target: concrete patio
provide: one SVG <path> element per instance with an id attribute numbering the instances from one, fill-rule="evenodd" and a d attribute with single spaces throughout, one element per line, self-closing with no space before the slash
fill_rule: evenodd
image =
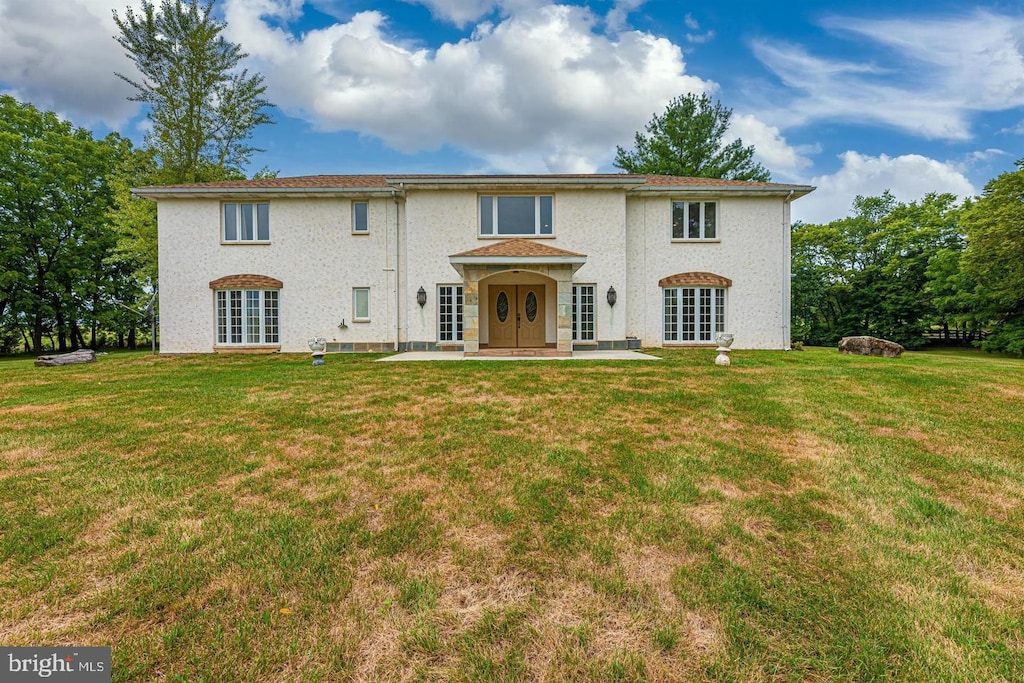
<path id="1" fill-rule="evenodd" d="M 378 362 L 429 361 L 561 361 L 588 360 L 614 360 L 645 361 L 660 360 L 660 358 L 634 351 L 612 350 L 588 350 L 586 351 L 574 351 L 572 356 L 552 357 L 536 356 L 532 357 L 514 356 L 483 356 L 465 357 L 461 351 L 427 351 L 405 352 L 379 359 Z"/>

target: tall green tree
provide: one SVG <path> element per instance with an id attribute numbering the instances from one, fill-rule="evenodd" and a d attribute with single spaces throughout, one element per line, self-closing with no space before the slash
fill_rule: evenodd
<path id="1" fill-rule="evenodd" d="M 723 142 L 733 111 L 706 95 L 687 94 L 673 99 L 663 114 L 654 116 L 646 126 L 646 133 L 637 132 L 634 139 L 635 149 L 630 151 L 618 146 L 614 165 L 628 173 L 643 174 L 657 174 L 766 182 L 770 180 L 770 172 L 754 160 L 754 146 L 745 146 L 740 138 L 727 144 Z"/>
<path id="2" fill-rule="evenodd" d="M 147 115 L 153 126 L 147 142 L 155 149 L 164 173 L 163 181 L 170 183 L 205 181 L 240 175 L 255 149 L 250 143 L 255 127 L 273 122 L 266 109 L 274 106 L 263 97 L 266 90 L 262 76 L 238 67 L 246 55 L 238 44 L 227 41 L 222 34 L 226 24 L 213 16 L 213 1 L 202 4 L 197 0 L 162 0 L 157 8 L 153 2 L 144 0 L 139 13 L 127 7 L 122 18 L 114 11 L 114 19 L 120 32 L 115 38 L 139 70 L 139 78 L 117 74 L 137 91 L 131 99 L 148 105 Z"/>
<path id="3" fill-rule="evenodd" d="M 902 204 L 887 192 L 878 197 L 857 197 L 854 204 L 854 215 L 825 225 L 796 224 L 792 234 L 793 334 L 813 344 L 833 344 L 843 336 L 866 334 L 890 339 L 911 347 L 923 345 L 925 331 L 943 318 L 936 299 L 934 279 L 942 270 L 937 263 L 961 252 L 963 243 L 958 224 L 959 213 L 954 195 L 933 193 L 920 201 Z"/>
<path id="4" fill-rule="evenodd" d="M 967 234 L 968 245 L 963 258 L 963 271 L 975 283 L 976 309 L 990 321 L 993 330 L 983 344 L 983 348 L 1024 355 L 1024 159 L 1017 162 L 1018 170 L 1002 174 L 988 183 L 982 196 L 964 210 L 963 224 Z"/>
<path id="5" fill-rule="evenodd" d="M 24 334 L 32 351 L 42 352 L 44 336 L 56 335 L 56 346 L 62 350 L 82 344 L 81 324 L 92 315 L 88 302 L 98 300 L 90 293 L 98 289 L 115 240 L 105 224 L 112 197 L 107 179 L 112 159 L 108 146 L 95 140 L 89 131 L 74 127 L 51 112 L 42 112 L 9 96 L 0 96 L 0 238 L 0 253 L 5 271 L 0 283 L 1 323 Z"/>

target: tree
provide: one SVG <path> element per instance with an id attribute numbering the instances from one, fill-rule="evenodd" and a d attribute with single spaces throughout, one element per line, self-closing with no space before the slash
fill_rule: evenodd
<path id="1" fill-rule="evenodd" d="M 106 179 L 111 167 L 111 151 L 84 129 L 77 129 L 51 112 L 44 113 L 9 96 L 0 96 L 0 255 L 5 273 L 0 278 L 0 323 L 21 333 L 33 352 L 42 352 L 43 338 L 56 332 L 59 349 L 79 346 L 83 341 L 80 324 L 94 313 L 96 303 L 104 296 L 98 288 L 115 239 L 105 223 L 112 196 Z"/>
<path id="2" fill-rule="evenodd" d="M 982 197 L 965 208 L 963 223 L 967 235 L 968 245 L 963 258 L 962 269 L 974 281 L 976 297 L 975 304 L 979 313 L 985 316 L 992 325 L 992 332 L 983 343 L 983 348 L 1024 355 L 1024 159 L 1017 162 L 1018 170 L 1002 174 L 987 184 Z"/>
<path id="3" fill-rule="evenodd" d="M 135 64 L 141 76 L 137 80 L 121 74 L 116 74 L 135 88 L 137 93 L 129 99 L 150 105 L 147 116 L 154 126 L 147 140 L 156 151 L 164 173 L 163 181 L 173 183 L 214 180 L 240 174 L 256 149 L 249 144 L 254 128 L 273 121 L 265 110 L 273 105 L 262 96 L 266 90 L 262 75 L 236 69 L 246 55 L 238 45 L 227 41 L 221 34 L 227 24 L 212 17 L 213 0 L 201 6 L 198 0 L 162 0 L 158 9 L 149 0 L 143 0 L 140 14 L 128 7 L 123 18 L 114 11 L 114 20 L 120 32 L 115 38 Z"/>
<path id="4" fill-rule="evenodd" d="M 689 94 L 672 99 L 663 115 L 655 115 L 646 126 L 646 134 L 635 133 L 635 150 L 629 151 L 618 146 L 614 165 L 628 173 L 643 174 L 657 174 L 766 182 L 770 180 L 770 171 L 753 160 L 755 151 L 753 146 L 744 146 L 741 138 L 724 145 L 722 141 L 728 129 L 732 111 L 706 95 Z"/>
<path id="5" fill-rule="evenodd" d="M 950 312 L 939 309 L 938 295 L 947 296 L 950 282 L 936 283 L 951 267 L 950 258 L 963 250 L 954 195 L 930 194 L 919 202 L 898 203 L 889 191 L 878 197 L 856 197 L 853 216 L 822 225 L 798 224 L 793 227 L 792 325 L 795 334 L 812 344 L 833 344 L 843 336 L 865 334 L 891 339 L 912 348 L 924 344 L 924 332 L 936 322 L 948 321 Z"/>

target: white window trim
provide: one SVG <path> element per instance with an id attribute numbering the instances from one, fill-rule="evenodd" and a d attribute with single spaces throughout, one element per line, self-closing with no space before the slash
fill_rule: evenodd
<path id="1" fill-rule="evenodd" d="M 352 294 L 352 321 L 358 323 L 363 323 L 370 322 L 372 314 L 370 294 L 371 287 L 353 287 Z M 367 313 L 366 317 L 358 317 L 358 305 L 357 296 L 360 291 L 366 291 L 366 305 Z"/>
<path id="2" fill-rule="evenodd" d="M 581 282 L 572 284 L 572 299 L 574 303 L 571 314 L 572 326 L 572 341 L 584 344 L 596 344 L 598 336 L 597 315 L 597 288 L 596 283 L 591 283 Z M 592 289 L 592 305 L 590 313 L 592 317 L 593 331 L 593 339 L 579 339 L 579 325 L 580 321 L 579 308 L 579 299 L 578 288 L 588 287 Z"/>
<path id="3" fill-rule="evenodd" d="M 463 343 L 465 330 L 463 313 L 464 309 L 464 286 L 460 283 L 443 283 L 436 286 L 437 303 L 437 331 L 436 338 L 439 345 Z M 453 302 L 452 339 L 442 339 L 441 290 L 444 288 L 452 288 L 452 296 L 456 298 Z M 458 298 L 462 298 L 463 303 L 460 307 Z M 462 290 L 461 295 L 458 290 Z"/>
<path id="4" fill-rule="evenodd" d="M 222 289 L 214 291 L 214 336 L 215 346 L 239 348 L 252 347 L 280 347 L 280 290 L 272 289 Z M 247 341 L 247 310 L 249 294 L 255 292 L 259 294 L 257 306 L 259 318 L 258 341 Z M 240 299 L 240 316 L 238 328 L 240 341 L 236 342 L 231 340 L 233 329 L 231 318 L 231 296 L 232 292 L 238 292 Z M 274 293 L 276 301 L 273 334 L 276 339 L 268 340 L 268 320 L 266 315 L 267 293 Z M 221 313 L 220 304 L 223 296 L 224 302 L 225 339 L 221 340 Z"/>
<path id="5" fill-rule="evenodd" d="M 722 209 L 722 201 L 712 198 L 675 198 L 670 201 L 669 208 L 669 230 L 671 242 L 702 243 L 716 243 L 721 241 Z M 700 227 L 701 237 L 691 238 L 687 236 L 688 230 L 689 204 L 699 202 L 701 207 L 700 212 Z M 672 234 L 673 230 L 674 206 L 680 203 L 684 204 L 686 213 L 683 226 L 684 232 L 684 237 L 676 237 Z M 707 204 L 715 204 L 715 237 L 708 238 L 703 236 L 705 231 L 704 216 Z"/>
<path id="6" fill-rule="evenodd" d="M 478 237 L 488 239 L 535 238 L 546 239 L 555 237 L 555 194 L 527 194 L 505 193 L 503 194 L 480 194 L 477 198 L 478 222 Z M 532 197 L 534 201 L 534 233 L 503 233 L 499 232 L 498 213 L 498 199 L 510 197 Z M 492 227 L 493 233 L 482 233 L 481 197 L 491 197 Z M 551 201 L 551 233 L 541 233 L 541 197 L 549 197 Z"/>
<path id="7" fill-rule="evenodd" d="M 370 235 L 370 206 L 369 201 L 363 200 L 351 202 L 351 233 L 354 235 Z M 361 204 L 366 206 L 366 230 L 357 230 L 356 207 Z"/>
<path id="8" fill-rule="evenodd" d="M 271 243 L 270 234 L 270 202 L 223 201 L 220 205 L 220 243 L 224 245 L 247 245 L 260 244 L 265 245 Z M 242 208 L 245 204 L 253 206 L 254 218 L 253 232 L 254 238 L 250 240 L 242 239 Z M 226 205 L 234 205 L 236 209 L 236 229 L 238 236 L 235 240 L 227 240 L 226 235 L 225 210 Z M 267 227 L 268 239 L 259 239 L 258 209 L 260 205 L 267 205 Z"/>
<path id="9" fill-rule="evenodd" d="M 688 285 L 681 285 L 662 288 L 662 335 L 663 345 L 705 345 L 714 344 L 716 335 L 725 330 L 729 319 L 728 304 L 728 288 Z M 700 321 L 701 290 L 711 290 L 710 304 L 710 339 L 701 339 Z M 684 339 L 683 320 L 686 313 L 683 304 L 683 290 L 693 290 L 693 339 Z M 670 340 L 666 316 L 666 293 L 673 292 L 677 314 L 675 338 Z M 718 314 L 720 307 L 722 312 L 721 319 Z"/>

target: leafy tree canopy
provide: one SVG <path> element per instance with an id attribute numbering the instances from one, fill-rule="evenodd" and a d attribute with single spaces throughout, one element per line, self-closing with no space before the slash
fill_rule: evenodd
<path id="1" fill-rule="evenodd" d="M 239 63 L 247 56 L 238 45 L 228 41 L 221 35 L 226 24 L 212 17 L 213 1 L 200 5 L 199 0 L 162 0 L 158 8 L 151 1 L 143 0 L 140 13 L 128 7 L 123 17 L 114 12 L 114 19 L 120 32 L 115 38 L 138 68 L 139 78 L 116 74 L 137 90 L 131 99 L 149 105 L 148 117 L 154 126 L 147 139 L 158 155 L 165 182 L 174 183 L 212 180 L 239 175 L 256 149 L 249 144 L 255 126 L 273 122 L 266 110 L 273 105 L 263 97 L 266 89 L 261 75 L 238 69 Z"/>
<path id="2" fill-rule="evenodd" d="M 963 223 L 969 243 L 963 260 L 963 270 L 974 282 L 976 289 L 976 306 L 990 319 L 994 333 L 987 338 L 983 348 L 1024 355 L 1024 160 L 1016 162 L 1019 170 L 1002 174 L 987 184 L 983 196 L 973 202 L 965 209 Z"/>
<path id="3" fill-rule="evenodd" d="M 911 348 L 924 343 L 924 332 L 933 325 L 948 326 L 954 316 L 962 312 L 960 302 L 947 290 L 957 278 L 959 256 L 963 249 L 955 197 L 948 194 L 930 194 L 917 203 L 901 204 L 888 191 L 877 197 L 856 197 L 853 216 L 821 225 L 795 224 L 792 235 L 793 261 L 793 335 L 813 344 L 834 344 L 842 336 L 867 334 L 897 341 Z"/>
<path id="4" fill-rule="evenodd" d="M 630 152 L 618 146 L 614 165 L 627 173 L 644 174 L 657 174 L 766 182 L 770 180 L 770 172 L 753 159 L 755 151 L 754 146 L 745 146 L 740 138 L 725 145 L 723 138 L 728 130 L 732 111 L 706 95 L 687 94 L 673 99 L 663 114 L 654 116 L 646 126 L 646 133 L 637 132 L 635 136 L 635 149 Z"/>

